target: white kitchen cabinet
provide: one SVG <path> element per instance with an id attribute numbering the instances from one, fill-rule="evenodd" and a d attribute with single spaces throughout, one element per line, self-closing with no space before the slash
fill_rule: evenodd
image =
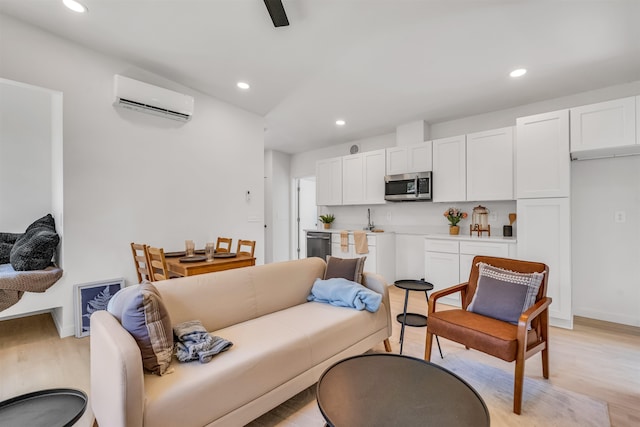
<path id="1" fill-rule="evenodd" d="M 386 149 L 386 175 L 392 175 L 431 171 L 433 163 L 432 154 L 432 141 L 427 141 L 422 143 L 410 145 L 411 146 L 392 147 Z"/>
<path id="2" fill-rule="evenodd" d="M 461 282 L 467 281 L 470 275 L 474 257 L 478 255 L 498 257 L 509 258 L 514 258 L 516 255 L 516 247 L 515 243 L 503 243 L 483 242 L 477 241 L 473 242 L 463 241 L 460 244 L 460 259 L 459 263 L 460 269 L 460 278 Z"/>
<path id="3" fill-rule="evenodd" d="M 331 254 L 335 257 L 348 259 L 351 258 L 367 257 L 364 267 L 364 271 L 380 274 L 388 283 L 392 284 L 395 280 L 395 235 L 392 233 L 383 233 L 367 234 L 368 253 L 364 254 L 356 254 L 353 233 L 349 233 L 348 238 L 348 250 L 343 252 L 342 250 L 340 234 L 339 232 L 332 233 Z"/>
<path id="4" fill-rule="evenodd" d="M 321 206 L 324 205 L 342 205 L 342 189 L 343 185 L 342 170 L 342 156 L 335 158 L 325 159 L 316 162 L 316 204 Z"/>
<path id="5" fill-rule="evenodd" d="M 466 135 L 466 200 L 473 201 L 508 200 L 514 200 L 514 126 L 470 134 Z"/>
<path id="6" fill-rule="evenodd" d="M 460 283 L 459 268 L 459 253 L 432 252 L 428 251 L 425 254 L 425 280 L 434 285 L 434 291 L 440 290 Z M 456 293 L 439 299 L 441 303 L 461 307 L 460 294 Z"/>
<path id="7" fill-rule="evenodd" d="M 381 149 L 342 157 L 342 205 L 373 204 L 385 203 L 384 194 L 385 156 L 385 150 Z"/>
<path id="8" fill-rule="evenodd" d="M 400 234 L 396 234 L 396 275 L 395 280 L 410 279 L 420 279 L 425 277 L 424 250 L 424 235 Z"/>
<path id="9" fill-rule="evenodd" d="M 571 155 L 573 159 L 604 157 L 610 157 L 616 155 L 632 154 L 640 152 L 640 144 L 637 138 L 636 132 L 637 113 L 636 108 L 637 96 L 620 99 L 583 106 L 570 109 L 571 149 Z"/>
<path id="10" fill-rule="evenodd" d="M 364 200 L 364 162 L 361 154 L 356 154 L 343 157 L 342 162 L 342 174 L 343 178 L 342 185 L 342 203 L 346 205 L 353 204 L 361 204 Z"/>
<path id="11" fill-rule="evenodd" d="M 516 254 L 516 246 L 515 241 L 511 241 L 467 238 L 442 238 L 428 237 L 424 239 L 425 259 L 425 280 L 433 284 L 436 291 L 467 281 L 470 274 L 473 258 L 477 255 L 500 257 L 515 258 Z M 447 305 L 461 306 L 460 293 L 445 297 L 440 300 Z"/>
<path id="12" fill-rule="evenodd" d="M 466 135 L 433 140 L 433 201 L 436 202 L 462 201 L 466 200 Z"/>
<path id="13" fill-rule="evenodd" d="M 571 227 L 569 198 L 548 198 L 544 199 L 523 199 L 517 201 L 518 231 L 517 253 L 519 259 L 530 261 L 542 262 L 548 265 L 549 271 L 547 294 L 553 301 L 549 308 L 550 323 L 555 326 L 571 328 L 573 323 L 572 310 L 572 296 L 570 234 Z"/>
<path id="14" fill-rule="evenodd" d="M 569 110 L 561 110 L 559 111 L 518 118 L 516 122 L 516 165 L 517 199 L 532 198 L 561 197 L 569 197 L 570 188 L 569 123 Z"/>

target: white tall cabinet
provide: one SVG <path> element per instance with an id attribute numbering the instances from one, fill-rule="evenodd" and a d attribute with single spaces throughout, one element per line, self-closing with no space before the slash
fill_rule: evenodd
<path id="1" fill-rule="evenodd" d="M 563 197 L 569 197 L 570 189 L 569 125 L 569 110 L 562 110 L 517 119 L 517 147 L 516 151 L 517 199 L 530 198 Z"/>
<path id="2" fill-rule="evenodd" d="M 571 270 L 570 225 L 570 200 L 569 109 L 517 119 L 516 134 L 517 145 L 516 149 L 518 234 L 517 255 L 519 259 L 542 262 L 548 265 L 550 270 L 547 293 L 553 300 L 550 309 L 550 323 L 556 326 L 573 328 L 571 298 L 572 291 Z"/>
<path id="3" fill-rule="evenodd" d="M 462 135 L 454 137 L 433 140 L 433 202 L 439 202 L 462 201 L 466 200 L 466 135 Z"/>
<path id="4" fill-rule="evenodd" d="M 514 200 L 514 126 L 470 134 L 466 135 L 466 200 L 471 201 Z"/>
<path id="5" fill-rule="evenodd" d="M 342 189 L 343 185 L 342 170 L 342 156 L 335 158 L 325 159 L 316 162 L 316 204 L 320 206 L 342 205 Z"/>
<path id="6" fill-rule="evenodd" d="M 571 228 L 569 198 L 544 198 L 542 199 L 521 199 L 517 201 L 518 227 L 518 258 L 525 260 L 538 261 L 543 262 L 549 266 L 549 272 L 547 294 L 553 301 L 549 308 L 552 325 L 572 328 L 572 302 L 570 232 Z"/>

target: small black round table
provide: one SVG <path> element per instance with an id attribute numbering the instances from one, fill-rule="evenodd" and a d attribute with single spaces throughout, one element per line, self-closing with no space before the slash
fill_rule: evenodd
<path id="1" fill-rule="evenodd" d="M 373 427 L 380 426 L 427 427 L 431 426 L 446 427 L 485 427 L 490 425 L 490 415 L 482 398 L 469 384 L 455 374 L 435 364 L 416 358 L 387 353 L 383 354 L 372 353 L 351 357 L 338 362 L 325 371 L 319 379 L 316 390 L 318 407 L 328 426 L 333 427 Z"/>
<path id="2" fill-rule="evenodd" d="M 426 327 L 428 322 L 427 316 L 415 313 L 407 313 L 408 296 L 410 291 L 424 291 L 427 302 L 428 303 L 429 296 L 427 292 L 433 290 L 434 285 L 423 280 L 412 279 L 396 280 L 393 284 L 399 288 L 405 290 L 404 308 L 402 313 L 398 314 L 396 317 L 397 321 L 402 324 L 400 339 L 400 354 L 402 354 L 403 348 L 404 332 L 405 326 L 420 327 Z M 443 357 L 438 337 L 436 336 L 437 343 L 441 358 Z"/>
<path id="3" fill-rule="evenodd" d="M 69 427 L 75 424 L 81 417 L 85 411 L 87 403 L 87 395 L 82 390 L 60 388 L 37 391 L 25 394 L 0 402 L 0 427 L 28 426 L 33 427 Z"/>

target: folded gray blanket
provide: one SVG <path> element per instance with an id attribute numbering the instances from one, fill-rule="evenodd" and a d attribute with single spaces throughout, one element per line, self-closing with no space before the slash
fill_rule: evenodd
<path id="1" fill-rule="evenodd" d="M 209 334 L 199 320 L 184 322 L 173 327 L 174 333 L 177 337 L 176 350 L 176 356 L 180 362 L 186 362 L 199 359 L 201 363 L 207 363 L 216 355 L 229 349 L 233 343 L 223 338 Z"/>

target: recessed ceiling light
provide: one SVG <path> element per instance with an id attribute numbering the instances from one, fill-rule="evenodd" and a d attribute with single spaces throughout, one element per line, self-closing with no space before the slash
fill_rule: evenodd
<path id="1" fill-rule="evenodd" d="M 250 85 L 248 83 L 244 82 L 238 82 L 237 85 L 237 87 L 241 89 L 246 90 L 250 88 Z"/>
<path id="2" fill-rule="evenodd" d="M 345 120 L 339 119 L 340 120 L 336 120 L 335 124 L 338 126 L 344 126 L 346 124 Z"/>
<path id="3" fill-rule="evenodd" d="M 75 0 L 63 0 L 64 5 L 68 8 L 75 12 L 82 13 L 87 12 L 88 10 L 86 6 Z"/>
<path id="4" fill-rule="evenodd" d="M 523 68 L 519 68 L 521 69 L 516 69 L 511 72 L 510 75 L 512 77 L 520 77 L 526 74 L 527 72 L 527 70 Z"/>

